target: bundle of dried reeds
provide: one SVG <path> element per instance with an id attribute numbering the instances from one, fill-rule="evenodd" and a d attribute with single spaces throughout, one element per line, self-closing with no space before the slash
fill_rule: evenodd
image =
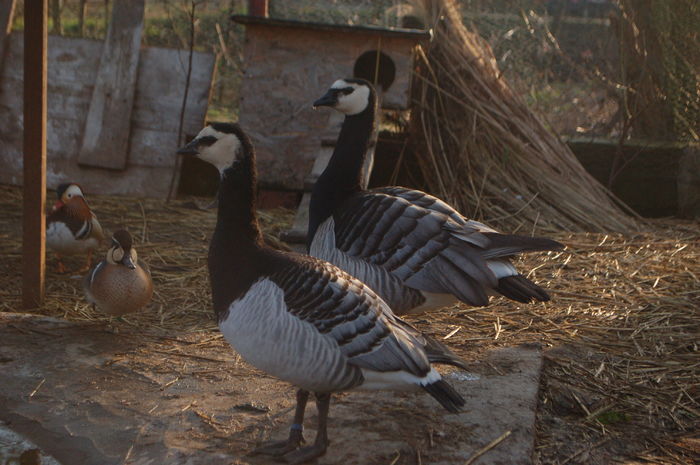
<path id="1" fill-rule="evenodd" d="M 514 231 L 524 227 L 548 230 L 628 232 L 637 228 L 631 211 L 585 171 L 568 147 L 531 112 L 525 103 L 511 88 L 498 70 L 495 59 L 487 43 L 476 34 L 467 30 L 462 21 L 455 0 L 414 0 L 416 13 L 424 16 L 425 24 L 433 30 L 434 37 L 425 50 L 419 50 L 414 92 L 414 109 L 411 126 L 413 146 L 420 147 L 417 161 L 427 189 L 447 200 L 471 217 L 482 218 L 507 230 Z"/>

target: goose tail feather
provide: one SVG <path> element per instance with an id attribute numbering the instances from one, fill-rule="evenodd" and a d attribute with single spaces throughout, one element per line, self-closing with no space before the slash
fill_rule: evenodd
<path id="1" fill-rule="evenodd" d="M 438 381 L 420 386 L 440 403 L 446 410 L 452 413 L 459 413 L 465 404 L 465 400 L 450 384 L 440 378 Z"/>
<path id="2" fill-rule="evenodd" d="M 534 301 L 546 302 L 551 298 L 545 290 L 520 274 L 518 275 L 509 276 L 499 279 L 496 291 L 509 299 L 523 303 L 530 303 Z"/>

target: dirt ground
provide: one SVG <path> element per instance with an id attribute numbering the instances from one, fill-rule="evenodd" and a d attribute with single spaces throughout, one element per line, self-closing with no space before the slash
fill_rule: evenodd
<path id="1" fill-rule="evenodd" d="M 529 276 L 551 291 L 552 302 L 527 306 L 496 298 L 489 307 L 474 309 L 459 306 L 408 319 L 420 329 L 443 340 L 458 353 L 477 364 L 490 350 L 534 343 L 544 347 L 544 364 L 539 391 L 533 463 L 540 464 L 690 464 L 700 460 L 700 428 L 698 335 L 700 331 L 700 223 L 668 219 L 649 222 L 640 233 L 628 236 L 561 232 L 554 237 L 568 246 L 563 252 L 527 256 L 517 267 L 532 270 Z M 215 220 L 213 211 L 192 208 L 194 200 L 184 199 L 167 204 L 160 201 L 104 197 L 87 194 L 88 200 L 105 227 L 112 230 L 124 225 L 133 233 L 139 253 L 152 267 L 156 288 L 154 300 L 142 314 L 111 322 L 85 303 L 77 276 L 55 274 L 53 257 L 48 259 L 46 303 L 34 313 L 84 324 L 106 325 L 119 335 L 148 333 L 159 339 L 164 363 L 190 364 L 184 369 L 198 371 L 202 382 L 222 375 L 208 371 L 206 360 L 197 361 L 174 355 L 194 341 L 213 353 L 202 355 L 218 360 L 227 350 L 215 327 L 210 309 L 206 265 L 207 241 Z M 0 185 L 0 257 L 0 311 L 15 312 L 21 307 L 21 191 Z M 210 425 L 209 432 L 194 434 L 205 450 L 211 438 L 228 438 L 226 413 L 176 405 Z M 292 392 L 269 388 L 275 400 L 266 401 L 263 423 L 291 406 Z M 289 225 L 291 211 L 269 211 L 262 214 L 263 227 L 272 238 Z M 437 463 L 417 456 L 388 451 L 374 463 Z M 229 350 L 232 376 L 268 378 L 236 361 Z M 284 434 L 284 422 L 275 423 L 273 438 Z M 82 261 L 72 258 L 66 264 L 76 270 Z M 159 388 L 176 378 L 159 378 Z M 409 413 L 399 424 L 410 424 Z"/>

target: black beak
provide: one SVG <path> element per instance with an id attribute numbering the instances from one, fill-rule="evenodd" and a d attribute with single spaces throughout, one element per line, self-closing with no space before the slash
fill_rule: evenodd
<path id="1" fill-rule="evenodd" d="M 125 251 L 125 255 L 121 261 L 122 264 L 132 270 L 134 270 L 135 269 L 135 265 L 132 260 L 130 254 Z"/>
<path id="2" fill-rule="evenodd" d="M 177 150 L 176 154 L 189 155 L 196 155 L 199 153 L 198 148 L 199 141 L 195 138 L 186 145 Z"/>
<path id="3" fill-rule="evenodd" d="M 313 103 L 313 108 L 315 109 L 321 106 L 325 106 L 334 107 L 337 103 L 337 93 L 330 89 L 327 93 Z"/>

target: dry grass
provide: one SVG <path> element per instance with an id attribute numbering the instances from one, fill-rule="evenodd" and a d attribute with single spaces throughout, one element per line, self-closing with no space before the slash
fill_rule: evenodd
<path id="1" fill-rule="evenodd" d="M 210 294 L 206 264 L 209 238 L 216 222 L 216 209 L 200 209 L 212 200 L 198 199 L 179 200 L 168 203 L 159 200 L 87 195 L 87 201 L 108 233 L 124 226 L 131 232 L 140 258 L 146 259 L 151 269 L 155 286 L 154 296 L 147 312 L 122 318 L 126 324 L 167 331 L 178 328 L 186 331 L 213 330 L 215 326 L 210 304 Z M 0 226 L 0 252 L 5 259 L 0 267 L 0 311 L 17 311 L 21 304 L 21 235 L 21 189 L 0 185 L 0 208 L 8 222 Z M 64 260 L 69 271 L 66 275 L 55 274 L 55 257 L 47 250 L 46 301 L 40 310 L 42 314 L 74 320 L 109 321 L 108 317 L 96 312 L 84 301 L 80 276 L 70 272 L 81 268 L 86 257 L 68 257 Z M 294 211 L 280 210 L 259 213 L 269 241 L 280 244 L 276 239 L 280 230 L 290 224 Z M 52 191 L 47 197 L 51 205 L 55 195 Z M 101 260 L 106 247 L 94 257 Z"/>
<path id="2" fill-rule="evenodd" d="M 490 307 L 473 309 L 456 306 L 437 313 L 410 318 L 414 325 L 446 342 L 463 356 L 474 359 L 489 349 L 539 341 L 547 350 L 538 417 L 537 460 L 541 464 L 610 463 L 692 463 L 698 452 L 697 436 L 699 415 L 700 358 L 698 354 L 700 293 L 700 228 L 698 222 L 653 221 L 645 232 L 632 235 L 579 233 L 560 233 L 553 236 L 568 246 L 564 251 L 526 257 L 518 263 L 519 268 L 533 271 L 529 275 L 552 292 L 552 302 L 527 306 L 495 298 Z M 207 242 L 215 223 L 215 211 L 193 209 L 191 200 L 172 202 L 88 195 L 88 200 L 107 229 L 125 226 L 133 233 L 141 257 L 147 259 L 153 270 L 156 293 L 153 301 L 144 313 L 113 322 L 117 329 L 122 325 L 167 337 L 185 337 L 193 332 L 215 332 L 206 269 Z M 0 213 L 5 220 L 0 227 L 0 311 L 20 311 L 21 190 L 0 185 Z M 76 320 L 107 321 L 106 317 L 92 310 L 83 299 L 79 280 L 52 272 L 55 261 L 48 259 L 46 303 L 36 313 Z M 261 214 L 265 230 L 272 236 L 289 225 L 294 212 L 276 211 Z M 78 258 L 66 264 L 78 268 L 83 262 Z"/>
<path id="3" fill-rule="evenodd" d="M 414 107 L 411 124 L 411 144 L 421 148 L 416 160 L 429 191 L 457 206 L 471 217 L 490 219 L 510 231 L 532 224 L 545 231 L 608 231 L 627 232 L 636 230 L 636 223 L 622 205 L 582 167 L 571 151 L 555 134 L 551 133 L 505 80 L 487 43 L 475 33 L 467 30 L 463 24 L 456 0 L 413 0 L 418 12 L 433 31 L 434 39 L 423 49 L 418 50 L 418 62 L 413 97 Z"/>

